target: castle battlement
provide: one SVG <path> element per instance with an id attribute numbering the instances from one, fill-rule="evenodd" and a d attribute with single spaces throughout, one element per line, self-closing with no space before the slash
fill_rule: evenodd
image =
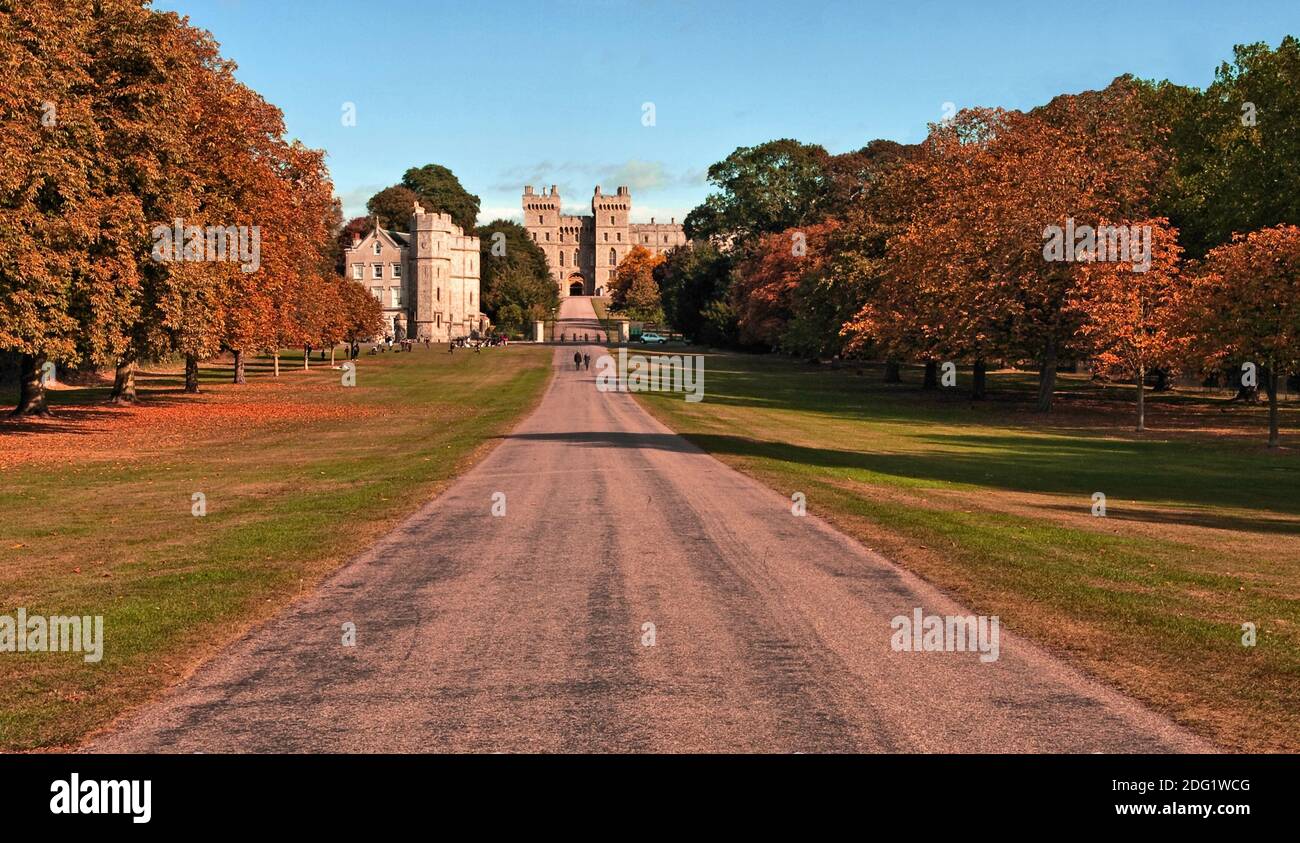
<path id="1" fill-rule="evenodd" d="M 668 223 L 635 224 L 628 221 L 633 205 L 629 186 L 618 186 L 613 194 L 603 193 L 599 185 L 593 189 L 590 215 L 560 214 L 561 202 L 557 185 L 537 194 L 531 185 L 526 185 L 521 196 L 525 228 L 547 257 L 548 265 L 562 295 L 597 295 L 603 293 L 619 263 L 634 246 L 641 246 L 658 255 L 686 242 L 683 227 L 674 220 Z"/>

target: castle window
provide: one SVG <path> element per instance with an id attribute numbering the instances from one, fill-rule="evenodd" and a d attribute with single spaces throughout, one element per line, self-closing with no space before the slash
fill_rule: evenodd
<path id="1" fill-rule="evenodd" d="M 605 242 L 608 242 L 608 232 L 604 232 L 604 238 Z"/>
<path id="2" fill-rule="evenodd" d="M 579 264 L 579 253 L 576 249 L 573 254 L 573 264 L 576 268 Z"/>
<path id="3" fill-rule="evenodd" d="M 643 242 L 646 243 L 650 242 L 649 241 L 649 237 L 648 236 L 644 236 L 643 238 Z"/>
<path id="4" fill-rule="evenodd" d="M 618 261 L 617 252 L 613 247 L 610 251 L 610 261 L 609 261 L 611 265 L 616 265 Z"/>
<path id="5" fill-rule="evenodd" d="M 663 241 L 664 243 L 668 243 L 668 236 L 666 235 L 663 236 Z"/>
<path id="6" fill-rule="evenodd" d="M 539 225 L 543 224 L 543 216 L 539 215 L 538 219 L 538 223 Z"/>
<path id="7" fill-rule="evenodd" d="M 400 288 L 390 288 L 390 307 L 400 307 Z"/>
<path id="8" fill-rule="evenodd" d="M 549 242 L 551 238 L 549 232 L 547 232 L 545 236 L 545 239 Z"/>
<path id="9" fill-rule="evenodd" d="M 621 232 L 619 232 L 616 236 L 617 240 L 620 242 L 622 242 Z"/>
<path id="10" fill-rule="evenodd" d="M 363 279 L 363 264 L 352 264 L 352 277 L 357 280 Z"/>
<path id="11" fill-rule="evenodd" d="M 610 225 L 612 226 L 616 224 L 615 221 L 615 217 L 611 214 L 610 221 Z"/>
<path id="12" fill-rule="evenodd" d="M 377 255 L 381 254 L 382 248 L 382 244 L 377 236 L 373 246 L 373 254 Z"/>
<path id="13" fill-rule="evenodd" d="M 442 288 L 438 287 L 436 293 L 438 302 L 439 301 L 441 301 L 441 289 Z"/>
<path id="14" fill-rule="evenodd" d="M 401 278 L 401 263 L 393 263 L 392 266 L 392 278 Z"/>
<path id="15" fill-rule="evenodd" d="M 372 264 L 372 278 L 377 279 L 383 279 L 383 264 Z"/>
<path id="16" fill-rule="evenodd" d="M 565 254 L 562 250 L 559 254 L 559 264 L 561 267 L 565 266 Z"/>

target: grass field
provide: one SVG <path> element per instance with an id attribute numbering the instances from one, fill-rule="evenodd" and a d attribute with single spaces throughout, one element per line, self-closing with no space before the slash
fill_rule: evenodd
<path id="1" fill-rule="evenodd" d="M 106 387 L 53 390 L 53 420 L 0 423 L 0 613 L 104 615 L 103 661 L 87 665 L 79 653 L 0 654 L 0 748 L 15 750 L 72 745 L 91 730 L 181 677 L 199 661 L 307 589 L 440 489 L 535 403 L 548 379 L 551 349 L 517 346 L 449 355 L 441 348 L 360 357 L 354 388 L 341 387 L 340 372 L 318 362 L 303 373 L 301 355 L 282 358 L 282 377 L 268 377 L 269 360 L 255 361 L 246 387 L 228 385 L 229 369 L 204 369 L 202 395 L 185 396 L 175 371 L 141 375 L 142 405 L 130 409 L 105 406 Z M 206 516 L 192 515 L 194 493 L 205 495 Z"/>
<path id="2" fill-rule="evenodd" d="M 991 400 L 968 401 L 965 379 L 950 391 L 923 392 L 915 370 L 904 375 L 911 384 L 886 385 L 877 368 L 831 370 L 775 357 L 708 354 L 704 399 L 692 404 L 673 394 L 640 395 L 640 400 L 661 420 L 719 458 L 787 495 L 804 492 L 810 514 L 822 516 L 878 551 L 1077 664 L 1231 750 L 1300 751 L 1300 431 L 1300 413 L 1293 399 L 1283 405 L 1283 450 L 1267 451 L 1265 409 L 1227 404 L 1224 395 L 1168 393 L 1149 398 L 1147 434 L 1132 433 L 1132 389 L 1094 387 L 1081 377 L 1063 376 L 1058 409 L 1046 416 L 1031 412 L 1033 376 L 1008 371 L 990 375 Z M 1243 624 L 1257 624 L 1257 645 L 1242 646 Z M 1105 517 L 1092 515 L 1095 492 L 1106 495 Z"/>

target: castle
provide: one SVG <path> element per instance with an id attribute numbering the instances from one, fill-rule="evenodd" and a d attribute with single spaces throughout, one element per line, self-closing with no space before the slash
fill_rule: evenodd
<path id="1" fill-rule="evenodd" d="M 561 202 L 557 186 L 552 185 L 549 192 L 534 193 L 532 186 L 525 186 L 522 198 L 525 229 L 546 255 L 549 267 L 562 295 L 602 295 L 619 262 L 635 246 L 639 245 L 657 255 L 686 242 L 683 226 L 672 219 L 669 224 L 656 223 L 652 217 L 650 224 L 630 224 L 631 198 L 628 186 L 619 186 L 615 195 L 604 195 L 596 185 L 591 202 L 592 216 L 561 215 Z"/>
<path id="2" fill-rule="evenodd" d="M 352 246 L 345 250 L 345 265 L 352 278 L 364 284 L 383 306 L 385 319 L 383 333 L 398 338 L 442 341 L 479 334 L 487 330 L 487 318 L 480 312 L 480 238 L 466 234 L 444 213 L 427 213 L 417 201 L 414 206 L 407 233 L 384 230 L 377 225 L 365 238 L 354 237 Z"/>

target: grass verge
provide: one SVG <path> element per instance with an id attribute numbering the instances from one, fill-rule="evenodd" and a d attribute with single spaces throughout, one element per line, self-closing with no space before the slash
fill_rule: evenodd
<path id="1" fill-rule="evenodd" d="M 180 678 L 203 659 L 305 591 L 442 488 L 533 406 L 549 378 L 551 349 L 513 346 L 474 354 L 423 350 L 361 357 L 352 389 L 341 386 L 341 373 L 318 361 L 304 373 L 300 354 L 281 357 L 282 377 L 270 379 L 268 360 L 255 361 L 246 387 L 228 385 L 229 370 L 204 369 L 201 395 L 183 395 L 177 372 L 143 372 L 140 406 L 107 408 L 105 387 L 55 391 L 53 420 L 0 423 L 0 614 L 104 616 L 103 661 L 88 665 L 79 653 L 0 653 L 0 746 L 10 751 L 67 746 Z M 194 516 L 194 493 L 202 493 L 207 514 Z"/>
<path id="2" fill-rule="evenodd" d="M 954 390 L 920 391 L 917 372 L 908 373 L 911 385 L 886 385 L 875 367 L 831 370 L 774 357 L 709 354 L 705 400 L 691 404 L 670 393 L 637 395 L 652 413 L 696 444 L 785 494 L 804 492 L 809 510 L 948 591 L 980 613 L 998 614 L 1006 624 L 1223 746 L 1236 751 L 1300 750 L 1300 454 L 1294 446 L 1300 411 L 1288 401 L 1282 419 L 1294 444 L 1276 453 L 1262 447 L 1267 431 L 1263 408 L 1236 406 L 1204 393 L 1161 394 L 1150 399 L 1147 434 L 1132 433 L 1132 390 L 1096 387 L 1080 376 L 1063 376 L 1057 411 L 1045 416 L 1031 412 L 1032 377 L 1009 371 L 990 376 L 991 400 L 975 403 L 965 398 L 966 376 Z M 1255 624 L 1257 644 L 1243 647 L 1244 623 Z M 1095 516 L 1093 494 L 1106 495 L 1105 517 Z"/>

